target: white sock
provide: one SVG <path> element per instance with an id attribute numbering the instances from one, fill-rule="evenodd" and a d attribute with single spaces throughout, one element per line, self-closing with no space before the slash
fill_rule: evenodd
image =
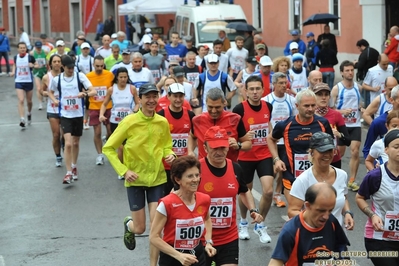
<path id="1" fill-rule="evenodd" d="M 128 231 L 131 232 L 129 225 L 130 219 L 126 224 Z"/>
<path id="2" fill-rule="evenodd" d="M 248 223 L 247 219 L 241 218 L 240 223 L 243 224 L 247 224 Z"/>
<path id="3" fill-rule="evenodd" d="M 264 222 L 260 222 L 262 223 L 257 223 L 258 226 L 263 227 L 265 226 Z"/>
<path id="4" fill-rule="evenodd" d="M 78 166 L 75 164 L 71 164 L 71 165 L 72 168 L 76 168 Z"/>
<path id="5" fill-rule="evenodd" d="M 67 171 L 67 175 L 72 175 L 72 171 Z"/>
<path id="6" fill-rule="evenodd" d="M 23 117 L 19 118 L 23 121 L 26 119 Z"/>

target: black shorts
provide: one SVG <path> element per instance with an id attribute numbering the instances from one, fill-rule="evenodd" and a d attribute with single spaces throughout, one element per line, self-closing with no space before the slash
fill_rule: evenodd
<path id="1" fill-rule="evenodd" d="M 399 257 L 396 256 L 392 257 L 384 257 L 378 254 L 379 251 L 388 252 L 394 252 L 399 253 L 399 243 L 396 241 L 390 241 L 371 239 L 365 238 L 365 247 L 368 253 L 370 258 L 374 265 L 399 265 Z M 370 256 L 370 255 L 374 255 L 375 256 Z M 377 251 L 374 253 L 372 252 Z"/>
<path id="2" fill-rule="evenodd" d="M 111 134 L 115 131 L 118 125 L 117 123 L 110 123 L 110 126 Z"/>
<path id="3" fill-rule="evenodd" d="M 162 252 L 160 252 L 159 257 L 159 266 L 178 266 L 182 265 L 181 263 L 172 257 Z M 196 258 L 197 256 L 198 263 L 192 264 L 194 266 L 205 266 L 206 259 L 205 256 L 205 252 L 203 244 L 200 242 L 198 246 L 194 249 L 195 253 Z M 184 253 L 188 253 L 191 254 L 191 252 L 187 250 L 183 251 L 180 252 Z"/>
<path id="4" fill-rule="evenodd" d="M 211 266 L 213 260 L 217 265 L 232 264 L 238 264 L 239 258 L 239 244 L 238 239 L 223 245 L 218 246 L 214 246 L 214 247 L 217 251 L 216 255 L 213 257 L 208 257 L 206 253 L 206 266 Z"/>
<path id="5" fill-rule="evenodd" d="M 351 141 L 357 141 L 361 142 L 361 127 L 347 127 L 348 131 Z M 346 146 L 339 138 L 338 140 L 338 146 Z"/>
<path id="6" fill-rule="evenodd" d="M 33 86 L 34 88 L 33 82 L 24 83 L 20 83 L 16 82 L 15 84 L 15 88 L 17 89 L 21 89 L 25 91 L 26 92 L 33 90 Z"/>
<path id="7" fill-rule="evenodd" d="M 69 133 L 73 136 L 77 136 L 78 137 L 82 136 L 83 130 L 83 117 L 71 118 L 69 118 L 61 117 L 61 127 L 64 133 L 65 134 Z"/>
<path id="8" fill-rule="evenodd" d="M 286 156 L 287 156 L 287 151 L 285 145 L 277 145 L 278 151 L 278 155 L 280 159 L 284 161 Z"/>
<path id="9" fill-rule="evenodd" d="M 253 182 L 254 174 L 256 169 L 257 174 L 259 178 L 263 176 L 272 176 L 274 175 L 272 158 L 267 158 L 259 161 L 243 161 L 239 160 L 238 162 L 242 169 L 244 174 L 245 180 L 244 180 L 246 184 L 249 184 Z"/>
<path id="10" fill-rule="evenodd" d="M 51 113 L 47 113 L 47 119 L 53 118 L 60 119 L 60 118 L 59 114 Z"/>
<path id="11" fill-rule="evenodd" d="M 137 211 L 143 209 L 145 206 L 145 198 L 147 198 L 147 203 L 158 202 L 160 198 L 164 197 L 165 195 L 165 184 L 164 184 L 153 187 L 137 186 L 135 186 L 127 187 L 127 193 L 130 209 L 133 213 L 133 211 Z"/>
<path id="12" fill-rule="evenodd" d="M 89 110 L 90 100 L 89 102 L 89 98 L 87 95 L 85 98 L 85 104 L 86 110 Z"/>

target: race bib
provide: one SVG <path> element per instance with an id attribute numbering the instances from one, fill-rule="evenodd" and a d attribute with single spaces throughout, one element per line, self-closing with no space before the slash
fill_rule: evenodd
<path id="1" fill-rule="evenodd" d="M 178 56 L 180 55 L 169 55 L 168 58 L 169 61 L 178 61 L 180 57 Z"/>
<path id="2" fill-rule="evenodd" d="M 295 154 L 294 157 L 294 166 L 295 168 L 294 173 L 296 179 L 299 175 L 312 166 L 312 164 L 308 159 L 309 154 Z"/>
<path id="3" fill-rule="evenodd" d="M 158 70 L 151 70 L 152 75 L 154 79 L 155 83 L 159 83 L 158 82 L 160 79 L 160 71 Z"/>
<path id="4" fill-rule="evenodd" d="M 39 68 L 42 68 L 46 66 L 46 59 L 44 58 L 37 58 L 36 60 L 37 64 L 38 62 Z"/>
<path id="5" fill-rule="evenodd" d="M 204 231 L 205 225 L 204 227 L 204 222 L 202 217 L 198 217 L 191 219 L 176 219 L 175 239 L 174 248 L 181 250 L 192 250 L 200 243 L 200 239 Z"/>
<path id="6" fill-rule="evenodd" d="M 264 123 L 262 124 L 258 124 L 250 125 L 250 130 L 255 132 L 255 135 L 253 140 L 252 141 L 252 145 L 255 146 L 262 146 L 267 145 L 267 141 L 266 141 L 268 133 L 268 123 Z"/>
<path id="7" fill-rule="evenodd" d="M 115 108 L 115 121 L 118 122 L 119 122 L 124 118 L 131 113 L 131 110 L 127 108 Z"/>
<path id="8" fill-rule="evenodd" d="M 175 134 L 171 134 L 172 138 L 172 149 L 177 156 L 180 156 L 188 154 L 188 133 L 179 133 Z"/>
<path id="9" fill-rule="evenodd" d="M 212 198 L 211 200 L 210 211 L 210 215 L 212 223 L 212 227 L 215 228 L 221 228 L 230 227 L 232 222 L 233 198 L 229 197 L 230 198 Z"/>
<path id="10" fill-rule="evenodd" d="M 350 114 L 349 114 L 345 116 L 343 116 L 345 124 L 346 123 L 356 123 L 357 121 L 356 115 L 357 115 L 358 110 L 356 109 L 352 109 Z"/>
<path id="11" fill-rule="evenodd" d="M 389 211 L 387 211 L 385 217 L 384 226 L 384 230 L 382 238 L 389 241 L 399 241 L 399 212 Z"/>
<path id="12" fill-rule="evenodd" d="M 199 73 L 198 72 L 194 72 L 192 73 L 187 73 L 186 76 L 187 79 L 190 84 L 193 85 L 195 83 L 195 79 L 199 76 Z"/>
<path id="13" fill-rule="evenodd" d="M 65 111 L 75 111 L 79 109 L 79 103 L 78 105 L 79 98 L 76 96 L 71 96 L 67 97 L 64 97 L 62 101 L 63 101 L 63 107 Z"/>
<path id="14" fill-rule="evenodd" d="M 30 72 L 30 70 L 29 65 L 24 65 L 26 66 L 22 66 L 18 68 L 18 76 L 20 79 L 24 79 L 29 78 Z"/>
<path id="15" fill-rule="evenodd" d="M 95 101 L 102 102 L 104 101 L 107 91 L 107 88 L 105 86 L 101 86 L 99 87 L 95 87 L 96 92 L 97 90 L 97 95 L 93 97 Z"/>

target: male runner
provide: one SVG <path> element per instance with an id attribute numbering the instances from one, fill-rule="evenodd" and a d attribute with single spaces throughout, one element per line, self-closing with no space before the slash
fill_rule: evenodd
<path id="1" fill-rule="evenodd" d="M 42 103 L 44 99 L 40 93 L 40 89 L 42 85 L 42 80 L 43 76 L 47 73 L 46 52 L 42 48 L 42 42 L 38 41 L 36 41 L 34 45 L 35 48 L 30 53 L 35 59 L 38 65 L 38 67 L 33 69 L 34 80 L 36 88 L 36 92 L 39 103 L 38 110 L 42 110 L 43 109 L 43 105 Z"/>

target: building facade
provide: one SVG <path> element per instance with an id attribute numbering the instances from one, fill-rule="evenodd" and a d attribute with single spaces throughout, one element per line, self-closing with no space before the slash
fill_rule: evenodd
<path id="1" fill-rule="evenodd" d="M 306 42 L 305 36 L 307 32 L 312 31 L 316 37 L 323 32 L 323 25 L 316 25 L 302 26 L 302 23 L 311 15 L 315 13 L 329 13 L 337 15 L 341 18 L 337 23 L 330 23 L 331 33 L 335 34 L 339 53 L 338 56 L 339 62 L 346 59 L 351 60 L 357 59 L 359 52 L 355 44 L 360 39 L 365 38 L 370 44 L 370 46 L 380 51 L 383 51 L 383 45 L 390 27 L 394 25 L 399 25 L 399 1 L 395 0 L 266 0 L 234 0 L 235 4 L 240 4 L 243 8 L 249 22 L 262 31 L 262 35 L 269 48 L 269 52 L 272 57 L 282 55 L 287 41 L 291 39 L 290 31 L 297 28 L 301 33 L 301 39 Z"/>

